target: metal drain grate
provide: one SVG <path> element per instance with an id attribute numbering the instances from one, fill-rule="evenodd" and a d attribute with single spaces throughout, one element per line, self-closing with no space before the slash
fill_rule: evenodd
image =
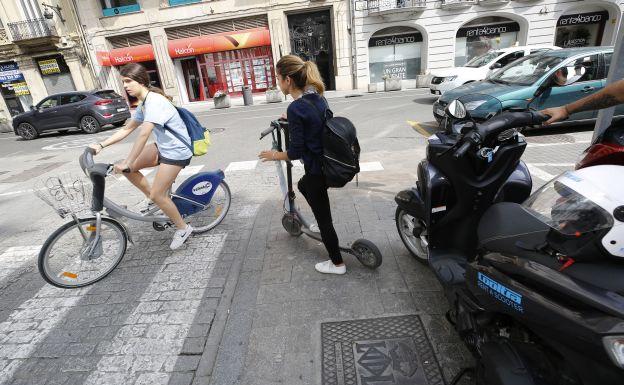
<path id="1" fill-rule="evenodd" d="M 445 384 L 440 368 L 419 316 L 418 315 L 323 323 L 321 327 L 322 349 L 322 385 L 430 385 Z"/>

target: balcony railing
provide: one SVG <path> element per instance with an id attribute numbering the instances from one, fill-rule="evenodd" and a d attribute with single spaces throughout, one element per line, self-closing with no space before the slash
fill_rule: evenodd
<path id="1" fill-rule="evenodd" d="M 41 17 L 40 19 L 34 19 L 7 24 L 14 42 L 17 42 L 42 38 L 58 36 L 55 27 L 48 24 L 50 21 Z"/>
<path id="2" fill-rule="evenodd" d="M 10 39 L 8 37 L 7 32 L 4 28 L 0 28 L 0 45 L 10 43 Z"/>
<path id="3" fill-rule="evenodd" d="M 473 5 L 477 3 L 477 0 L 442 0 L 441 7 L 444 8 L 457 8 L 468 7 Z"/>
<path id="4" fill-rule="evenodd" d="M 399 12 L 407 10 L 424 10 L 426 7 L 426 0 L 368 0 L 367 2 L 368 10 L 369 14 L 379 14 Z"/>

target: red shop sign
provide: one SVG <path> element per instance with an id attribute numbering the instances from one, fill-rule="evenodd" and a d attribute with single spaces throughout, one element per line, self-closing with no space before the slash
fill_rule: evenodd
<path id="1" fill-rule="evenodd" d="M 170 57 L 174 58 L 192 56 L 208 53 L 219 52 L 247 48 L 265 46 L 269 46 L 271 42 L 269 30 L 265 28 L 258 28 L 239 31 L 224 33 L 181 39 L 172 40 L 168 42 L 168 49 Z"/>
<path id="2" fill-rule="evenodd" d="M 95 53 L 99 64 L 103 66 L 120 66 L 128 63 L 137 62 L 151 61 L 155 59 L 154 52 L 151 44 L 147 44 L 143 45 L 135 46 L 125 48 L 114 49 L 109 52 L 105 52 L 99 51 Z"/>

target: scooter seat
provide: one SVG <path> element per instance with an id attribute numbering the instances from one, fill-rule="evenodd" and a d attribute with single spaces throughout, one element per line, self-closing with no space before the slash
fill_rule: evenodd
<path id="1" fill-rule="evenodd" d="M 545 242 L 549 227 L 538 219 L 529 213 L 520 204 L 504 202 L 491 206 L 483 216 L 478 228 L 480 247 L 485 250 L 532 260 L 555 270 L 560 270 L 563 264 L 551 256 L 533 249 Z M 613 261 L 597 260 L 590 263 L 584 262 L 577 262 L 564 269 L 563 273 L 574 279 L 588 284 L 624 295 L 624 264 Z"/>
<path id="2" fill-rule="evenodd" d="M 485 212 L 480 221 L 478 229 L 479 244 L 481 248 L 491 251 L 503 253 L 516 253 L 521 252 L 519 245 L 526 245 L 528 248 L 543 244 L 550 229 L 547 225 L 531 214 L 520 204 L 507 202 L 501 202 L 493 205 Z"/>

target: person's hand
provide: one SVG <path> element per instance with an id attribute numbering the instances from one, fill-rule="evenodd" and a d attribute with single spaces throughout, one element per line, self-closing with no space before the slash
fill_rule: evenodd
<path id="1" fill-rule="evenodd" d="M 114 165 L 114 171 L 116 174 L 120 174 L 124 172 L 125 169 L 126 171 L 129 167 L 126 162 L 122 162 Z"/>
<path id="2" fill-rule="evenodd" d="M 99 154 L 103 148 L 102 149 L 101 145 L 98 143 L 94 144 L 90 144 L 89 147 L 95 151 L 95 155 Z"/>
<path id="3" fill-rule="evenodd" d="M 564 106 L 559 107 L 550 108 L 540 111 L 540 113 L 550 116 L 550 119 L 543 124 L 547 125 L 567 119 L 569 116 L 568 109 Z"/>
<path id="4" fill-rule="evenodd" d="M 274 150 L 270 150 L 272 151 L 263 151 L 259 154 L 259 158 L 264 162 L 269 161 L 273 161 L 277 160 L 276 157 L 276 155 L 278 152 Z"/>

